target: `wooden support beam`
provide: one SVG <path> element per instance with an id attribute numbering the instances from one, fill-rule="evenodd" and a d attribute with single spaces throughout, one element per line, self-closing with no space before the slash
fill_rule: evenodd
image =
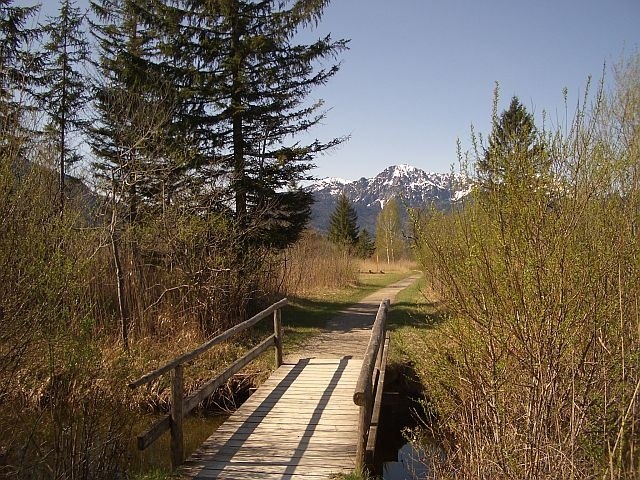
<path id="1" fill-rule="evenodd" d="M 283 364 L 283 332 L 281 316 L 281 309 L 274 310 L 274 332 L 275 354 L 276 366 L 279 367 Z"/>
<path id="2" fill-rule="evenodd" d="M 137 436 L 137 444 L 138 450 L 143 450 L 147 448 L 165 432 L 171 428 L 171 415 L 165 415 L 160 419 L 158 420 L 150 427 L 144 432 Z"/>
<path id="3" fill-rule="evenodd" d="M 183 365 L 178 365 L 173 369 L 172 388 L 171 419 L 171 465 L 174 470 L 184 461 L 183 419 L 183 395 L 184 384 L 183 373 Z"/>

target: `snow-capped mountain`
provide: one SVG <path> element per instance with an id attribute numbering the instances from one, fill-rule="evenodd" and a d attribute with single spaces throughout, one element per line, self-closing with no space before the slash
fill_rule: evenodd
<path id="1" fill-rule="evenodd" d="M 437 208 L 445 209 L 468 194 L 469 188 L 459 175 L 448 173 L 431 173 L 409 165 L 396 165 L 387 168 L 373 178 L 363 178 L 351 182 L 338 178 L 326 178 L 315 181 L 307 187 L 314 193 L 315 202 L 312 208 L 311 225 L 322 231 L 328 231 L 329 218 L 335 207 L 338 195 L 343 192 L 352 203 L 357 211 L 360 229 L 365 228 L 374 234 L 377 217 L 385 203 L 392 197 L 402 198 L 410 207 L 419 207 L 433 205 Z"/>

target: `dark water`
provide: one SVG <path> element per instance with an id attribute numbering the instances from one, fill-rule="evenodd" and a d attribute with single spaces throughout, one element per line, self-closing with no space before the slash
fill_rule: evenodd
<path id="1" fill-rule="evenodd" d="M 429 467 L 429 459 L 426 453 L 418 450 L 410 443 L 406 443 L 397 451 L 397 461 L 387 462 L 383 464 L 382 478 L 385 480 L 422 480 L 428 477 L 430 472 Z"/>
<path id="2" fill-rule="evenodd" d="M 411 430 L 425 425 L 426 417 L 422 402 L 424 398 L 419 381 L 410 367 L 400 366 L 399 370 L 388 372 L 388 377 L 385 382 L 385 393 L 381 412 L 380 427 L 377 440 L 374 469 L 375 476 L 384 480 L 423 480 L 429 476 L 429 458 L 432 453 L 435 442 L 427 436 L 421 435 L 421 444 L 428 445 L 430 453 L 418 449 L 407 439 Z"/>
<path id="3" fill-rule="evenodd" d="M 132 443 L 131 450 L 133 458 L 133 470 L 138 473 L 159 470 L 170 471 L 170 436 L 169 432 L 166 432 L 144 451 L 138 451 L 136 446 Z M 229 416 L 221 413 L 219 414 L 204 414 L 187 416 L 184 420 L 184 432 L 185 454 L 187 456 L 194 452 Z M 141 415 L 140 426 L 135 433 L 139 433 L 150 426 L 160 415 L 147 414 Z"/>

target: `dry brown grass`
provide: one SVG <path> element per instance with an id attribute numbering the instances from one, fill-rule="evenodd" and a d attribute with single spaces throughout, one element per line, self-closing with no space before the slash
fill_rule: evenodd
<path id="1" fill-rule="evenodd" d="M 367 273 L 377 273 L 382 272 L 386 273 L 399 272 L 409 272 L 413 270 L 417 270 L 419 268 L 417 263 L 413 260 L 401 259 L 394 262 L 387 262 L 385 258 L 384 262 L 382 259 L 378 260 L 371 258 L 360 261 L 360 272 Z"/>
<path id="2" fill-rule="evenodd" d="M 342 288 L 358 282 L 358 260 L 343 249 L 329 241 L 321 235 L 312 231 L 307 231 L 302 236 L 300 240 L 285 252 L 282 264 L 283 290 L 291 294 L 302 294 L 324 290 Z"/>

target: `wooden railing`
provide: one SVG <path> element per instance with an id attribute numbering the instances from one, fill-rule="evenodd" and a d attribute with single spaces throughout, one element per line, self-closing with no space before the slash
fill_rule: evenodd
<path id="1" fill-rule="evenodd" d="M 277 366 L 281 366 L 283 361 L 282 340 L 283 334 L 281 316 L 281 308 L 288 304 L 287 299 L 283 299 L 249 319 L 229 329 L 201 345 L 195 349 L 178 357 L 159 368 L 130 383 L 129 387 L 133 389 L 150 382 L 168 372 L 172 372 L 171 403 L 171 409 L 170 414 L 163 416 L 144 432 L 137 437 L 138 450 L 143 450 L 150 446 L 164 431 L 171 430 L 171 464 L 174 469 L 184 461 L 183 418 L 230 378 L 271 346 L 275 346 L 275 354 Z M 251 327 L 273 313 L 274 333 L 203 385 L 199 390 L 184 398 L 184 364 L 194 360 L 212 347 Z"/>
<path id="2" fill-rule="evenodd" d="M 386 299 L 381 302 L 372 329 L 370 340 L 364 357 L 362 366 L 353 396 L 354 403 L 360 407 L 358 427 L 358 441 L 356 455 L 356 466 L 361 469 L 372 463 L 376 440 L 378 423 L 379 419 L 389 339 L 386 331 L 387 315 L 390 301 Z"/>

